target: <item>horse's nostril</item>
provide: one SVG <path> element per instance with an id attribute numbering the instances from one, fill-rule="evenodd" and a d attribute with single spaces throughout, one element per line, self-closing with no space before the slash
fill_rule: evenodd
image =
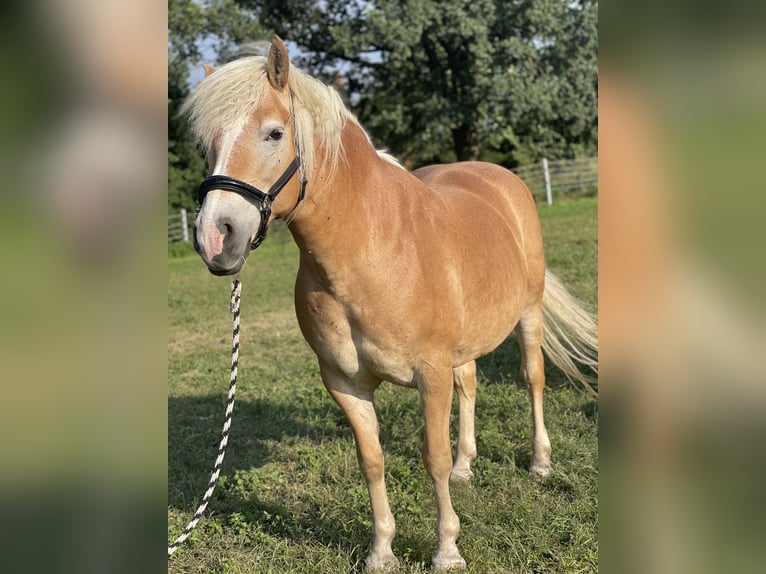
<path id="1" fill-rule="evenodd" d="M 216 226 L 219 233 L 223 236 L 228 236 L 234 233 L 234 230 L 230 219 L 228 217 L 224 218 L 216 220 Z"/>

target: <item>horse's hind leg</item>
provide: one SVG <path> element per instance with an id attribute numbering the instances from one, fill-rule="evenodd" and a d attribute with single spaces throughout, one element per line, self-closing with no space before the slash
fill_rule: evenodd
<path id="1" fill-rule="evenodd" d="M 477 455 L 474 424 L 476 387 L 477 385 L 475 360 L 461 366 L 453 369 L 453 382 L 458 394 L 459 404 L 459 435 L 456 458 L 451 471 L 450 478 L 457 481 L 469 481 L 473 476 L 470 465 Z"/>
<path id="2" fill-rule="evenodd" d="M 542 348 L 543 330 L 542 308 L 538 305 L 525 311 L 515 329 L 521 350 L 521 373 L 530 395 L 532 410 L 533 434 L 533 459 L 530 469 L 530 474 L 539 477 L 544 477 L 551 473 L 552 469 L 550 460 L 551 448 L 549 437 L 544 423 L 543 408 L 543 392 L 545 384 L 545 378 Z"/>

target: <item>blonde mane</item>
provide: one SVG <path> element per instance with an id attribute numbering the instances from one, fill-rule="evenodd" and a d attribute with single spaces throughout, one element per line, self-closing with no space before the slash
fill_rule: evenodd
<path id="1" fill-rule="evenodd" d="M 217 134 L 243 124 L 259 107 L 266 89 L 270 87 L 267 76 L 266 58 L 258 56 L 238 59 L 219 68 L 200 83 L 195 91 L 183 106 L 182 113 L 188 113 L 193 132 L 202 148 L 207 154 Z M 315 144 L 322 148 L 329 175 L 324 181 L 330 181 L 341 161 L 345 161 L 345 152 L 341 139 L 342 130 L 349 121 L 359 125 L 357 119 L 345 106 L 335 90 L 291 66 L 288 78 L 288 85 L 291 96 L 299 152 L 308 178 L 314 173 L 315 159 Z M 386 154 L 380 154 L 386 161 L 391 161 Z"/>

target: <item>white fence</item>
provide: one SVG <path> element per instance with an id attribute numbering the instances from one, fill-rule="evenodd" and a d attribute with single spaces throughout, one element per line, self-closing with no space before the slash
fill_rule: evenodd
<path id="1" fill-rule="evenodd" d="M 187 210 L 182 208 L 178 213 L 173 213 L 168 215 L 168 243 L 174 243 L 182 241 L 189 244 L 190 238 L 190 228 Z"/>
<path id="2" fill-rule="evenodd" d="M 565 195 L 574 195 L 598 189 L 598 165 L 597 158 L 570 159 L 550 161 L 544 158 L 540 163 L 517 167 L 512 170 L 526 183 L 535 198 L 540 200 L 544 198 L 548 204 L 552 204 L 554 196 Z"/>

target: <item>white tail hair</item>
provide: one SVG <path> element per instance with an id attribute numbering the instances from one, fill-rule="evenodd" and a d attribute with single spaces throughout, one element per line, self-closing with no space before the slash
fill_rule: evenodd
<path id="1" fill-rule="evenodd" d="M 546 270 L 545 287 L 542 303 L 544 330 L 543 349 L 548 357 L 569 379 L 578 381 L 592 394 L 596 394 L 598 367 L 598 327 L 596 317 L 585 309 L 582 302 L 569 293 L 560 280 L 550 271 Z M 594 373 L 595 377 L 581 371 L 577 364 Z"/>

